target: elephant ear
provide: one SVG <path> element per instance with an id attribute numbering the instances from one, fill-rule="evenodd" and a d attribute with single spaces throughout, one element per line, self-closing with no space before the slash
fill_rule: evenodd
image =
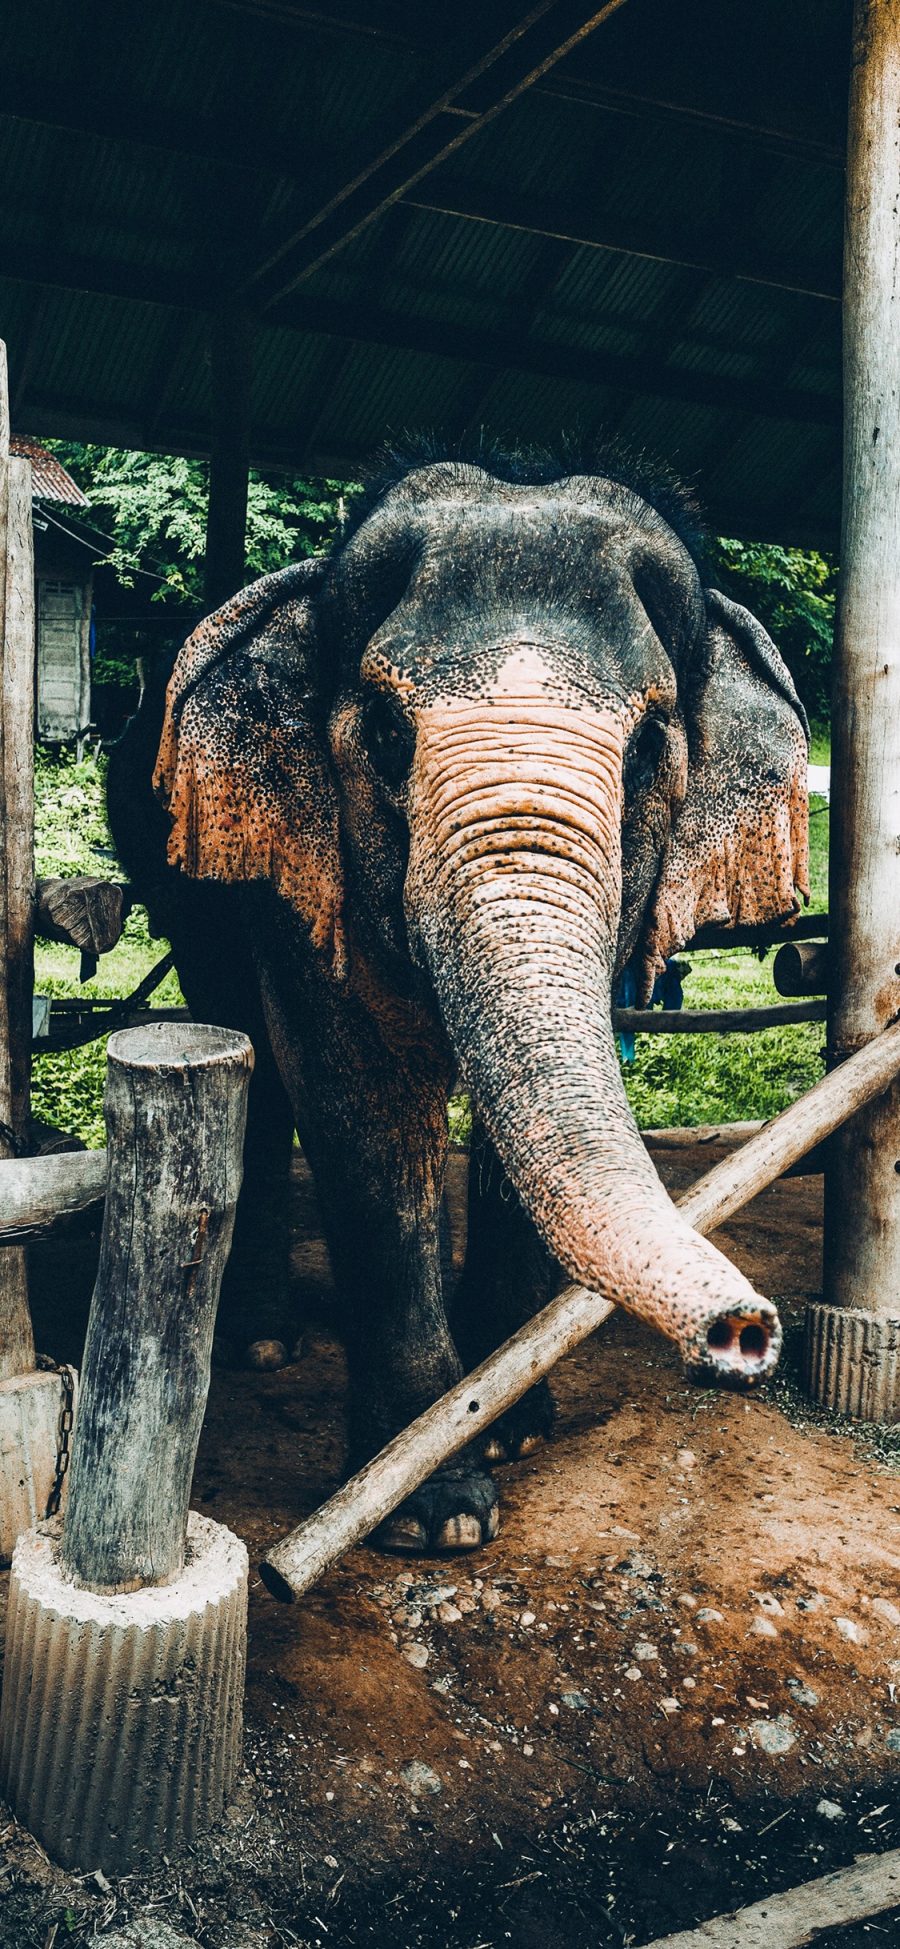
<path id="1" fill-rule="evenodd" d="M 344 972 L 343 893 L 337 794 L 330 766 L 317 691 L 316 597 L 326 564 L 319 560 L 302 562 L 254 583 L 201 623 L 179 652 L 168 690 L 153 787 L 172 819 L 167 852 L 169 864 L 190 877 L 224 883 L 268 882 L 297 913 L 336 973 Z"/>
<path id="2" fill-rule="evenodd" d="M 690 942 L 702 926 L 753 926 L 787 918 L 799 910 L 798 892 L 809 898 L 807 768 L 809 733 L 806 717 L 786 666 L 765 629 L 751 613 L 715 590 L 706 591 L 708 626 L 701 668 L 684 706 L 689 754 L 687 788 L 670 833 L 645 938 L 641 988 L 646 999 L 669 954 Z"/>

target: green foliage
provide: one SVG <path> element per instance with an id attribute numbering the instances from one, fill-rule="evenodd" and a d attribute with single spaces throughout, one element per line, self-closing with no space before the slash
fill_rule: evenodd
<path id="1" fill-rule="evenodd" d="M 835 561 L 821 554 L 770 544 L 748 543 L 723 538 L 714 543 L 714 554 L 727 588 L 763 622 L 784 656 L 810 718 L 827 718 L 830 709 L 831 667 L 837 573 Z"/>
<path id="2" fill-rule="evenodd" d="M 35 752 L 35 846 L 37 875 L 64 878 L 84 873 L 110 877 L 111 864 L 115 856 L 105 814 L 105 759 L 91 756 L 77 763 L 74 752 L 63 749 L 57 754 L 39 745 Z"/>
<path id="3" fill-rule="evenodd" d="M 66 878 L 84 872 L 113 878 L 118 870 L 105 812 L 105 758 L 87 758 L 79 764 L 71 754 L 61 750 L 58 756 L 39 747 L 35 755 L 36 873 Z M 35 1116 L 77 1135 L 92 1148 L 106 1143 L 102 1104 L 105 1071 L 105 1042 L 103 1038 L 75 1050 L 43 1055 L 35 1053 L 32 1078 L 32 1106 Z M 97 976 L 83 985 L 79 981 L 80 958 L 76 950 L 58 943 L 35 942 L 35 990 L 50 996 L 117 997 L 129 994 L 165 951 L 165 943 L 150 940 L 145 910 L 137 906 L 128 917 L 118 946 L 99 960 Z M 154 1004 L 177 1006 L 182 1000 L 176 976 L 171 972 L 153 996 Z"/>
<path id="4" fill-rule="evenodd" d="M 123 587 L 132 588 L 138 576 L 151 584 L 151 602 L 197 606 L 202 599 L 203 562 L 208 491 L 208 462 L 59 440 L 45 441 L 89 497 L 91 509 L 74 518 L 81 530 L 96 529 L 97 561 L 110 565 Z M 249 484 L 246 553 L 248 580 L 323 549 L 338 527 L 342 504 L 359 490 L 336 481 L 313 481 L 301 475 L 251 472 Z M 104 671 L 104 681 L 117 680 Z"/>

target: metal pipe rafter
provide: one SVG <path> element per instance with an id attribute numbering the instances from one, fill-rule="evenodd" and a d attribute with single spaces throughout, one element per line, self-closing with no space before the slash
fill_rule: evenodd
<path id="1" fill-rule="evenodd" d="M 583 0 L 543 0 L 463 74 L 361 171 L 322 207 L 287 235 L 250 274 L 243 289 L 243 298 L 267 308 L 280 301 L 354 237 L 498 117 L 625 4 L 625 0 L 606 0 L 602 7 L 586 14 Z M 501 91 L 446 139 L 439 117 L 460 106 L 458 97 L 477 84 L 497 63 L 501 63 Z M 561 12 L 569 21 L 568 31 L 541 53 L 532 43 L 547 14 Z M 418 151 L 405 155 L 418 142 Z"/>

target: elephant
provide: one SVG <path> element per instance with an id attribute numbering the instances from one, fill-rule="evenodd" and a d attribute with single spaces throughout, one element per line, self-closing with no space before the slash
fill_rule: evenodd
<path id="1" fill-rule="evenodd" d="M 612 996 L 626 966 L 645 1001 L 669 957 L 707 925 L 753 927 L 793 916 L 808 893 L 807 722 L 788 670 L 759 620 L 705 580 L 689 497 L 639 464 L 460 457 L 410 451 L 382 472 L 331 552 L 261 578 L 199 624 L 178 655 L 166 692 L 151 688 L 110 760 L 109 812 L 118 851 L 158 930 L 169 937 L 192 1014 L 248 1031 L 257 1052 L 234 1264 L 236 1288 L 255 1297 L 257 1324 L 275 1331 L 283 1288 L 284 1188 L 295 1126 L 316 1182 L 349 1352 L 349 1466 L 356 1468 L 546 1303 L 563 1273 L 637 1313 L 676 1342 L 691 1371 L 732 1384 L 760 1380 L 777 1360 L 780 1329 L 775 1307 L 680 1216 L 663 1189 L 627 1105 L 612 1029 Z M 497 1534 L 496 1461 L 523 1453 L 550 1430 L 553 1403 L 546 1381 L 409 1498 L 378 1533 L 383 1548 L 413 1552 L 471 1550 Z M 466 1264 L 454 1290 L 441 1223 L 448 1099 L 461 1077 L 475 1114 Z"/>

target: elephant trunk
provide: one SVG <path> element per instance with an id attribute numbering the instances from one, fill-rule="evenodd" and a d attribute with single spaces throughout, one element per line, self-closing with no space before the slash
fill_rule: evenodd
<path id="1" fill-rule="evenodd" d="M 416 810 L 406 896 L 410 934 L 426 960 L 463 1075 L 512 1183 L 551 1251 L 571 1277 L 632 1311 L 675 1340 L 690 1366 L 714 1377 L 757 1381 L 775 1365 L 781 1337 L 777 1312 L 720 1252 L 687 1225 L 670 1201 L 651 1163 L 627 1104 L 611 1024 L 611 983 L 620 912 L 622 768 L 628 712 L 555 702 L 531 680 L 506 672 L 503 691 L 475 701 L 431 706 L 421 713 L 413 782 Z"/>

